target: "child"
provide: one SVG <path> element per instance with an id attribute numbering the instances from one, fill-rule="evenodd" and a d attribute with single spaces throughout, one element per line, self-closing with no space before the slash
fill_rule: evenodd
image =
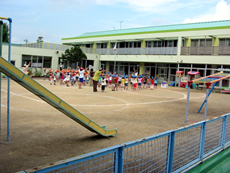
<path id="1" fill-rule="evenodd" d="M 47 73 L 46 70 L 46 66 L 43 70 L 44 74 L 43 80 L 47 79 L 46 78 Z"/>
<path id="2" fill-rule="evenodd" d="M 68 72 L 65 79 L 64 78 L 64 83 L 65 83 L 67 87 L 69 87 L 70 75 Z"/>
<path id="3" fill-rule="evenodd" d="M 154 77 L 152 77 L 151 82 L 151 88 L 149 89 L 153 90 L 154 88 Z"/>
<path id="4" fill-rule="evenodd" d="M 137 77 L 135 76 L 133 76 L 133 91 L 136 91 L 137 83 Z"/>
<path id="5" fill-rule="evenodd" d="M 118 79 L 119 81 L 118 75 L 114 75 L 117 77 L 114 78 L 115 82 L 115 88 L 117 92 L 118 90 Z"/>
<path id="6" fill-rule="evenodd" d="M 53 78 L 54 85 L 56 85 L 56 83 L 57 77 L 55 72 Z"/>
<path id="7" fill-rule="evenodd" d="M 143 89 L 146 88 L 147 90 L 147 79 L 145 75 L 143 78 Z"/>
<path id="8" fill-rule="evenodd" d="M 134 81 L 134 76 L 131 76 L 131 82 L 130 80 L 131 88 L 132 89 L 133 89 Z"/>
<path id="9" fill-rule="evenodd" d="M 75 74 L 76 73 L 72 72 L 71 83 L 72 87 L 74 85 L 76 80 Z"/>
<path id="10" fill-rule="evenodd" d="M 125 88 L 124 89 L 128 90 L 129 77 L 128 74 L 125 79 Z"/>
<path id="11" fill-rule="evenodd" d="M 118 87 L 121 87 L 121 75 L 119 75 L 118 80 Z"/>
<path id="12" fill-rule="evenodd" d="M 101 80 L 102 78 L 100 74 L 98 81 L 98 85 L 99 89 L 101 86 Z"/>
<path id="13" fill-rule="evenodd" d="M 51 70 L 49 73 L 49 77 L 50 85 L 52 85 L 53 79 L 53 74 Z"/>
<path id="14" fill-rule="evenodd" d="M 125 89 L 125 80 L 124 75 L 121 80 L 121 88 Z"/>
<path id="15" fill-rule="evenodd" d="M 149 76 L 148 77 L 147 81 L 148 83 L 148 88 L 150 88 L 151 84 L 151 80 Z"/>
<path id="16" fill-rule="evenodd" d="M 112 83 L 112 75 L 110 74 L 108 82 L 109 82 L 109 87 L 111 87 Z"/>
<path id="17" fill-rule="evenodd" d="M 106 80 L 104 76 L 103 76 L 101 80 L 101 85 L 102 83 L 101 90 L 103 94 L 105 89 L 106 84 Z"/>
<path id="18" fill-rule="evenodd" d="M 154 88 L 157 88 L 158 80 L 157 76 L 156 78 L 155 76 L 154 83 Z"/>
<path id="19" fill-rule="evenodd" d="M 141 90 L 142 88 L 142 76 L 139 76 L 138 81 L 138 89 Z"/>
<path id="20" fill-rule="evenodd" d="M 64 84 L 63 83 L 64 77 L 64 72 L 62 70 L 60 73 L 60 85 Z"/>

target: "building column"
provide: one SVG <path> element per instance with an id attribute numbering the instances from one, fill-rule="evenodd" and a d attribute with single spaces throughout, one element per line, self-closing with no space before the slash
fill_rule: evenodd
<path id="1" fill-rule="evenodd" d="M 185 47 L 187 47 L 186 51 L 186 55 L 190 55 L 190 53 L 191 41 L 190 37 L 187 39 L 185 39 Z"/>
<path id="2" fill-rule="evenodd" d="M 110 62 L 108 60 L 106 63 L 106 67 L 107 71 L 106 72 L 108 73 L 110 69 L 109 70 L 110 66 Z"/>
<path id="3" fill-rule="evenodd" d="M 59 67 L 58 60 L 59 62 L 59 51 L 57 52 L 58 51 L 54 51 L 54 53 L 52 57 L 51 63 L 51 67 L 54 71 L 55 70 Z"/>
<path id="4" fill-rule="evenodd" d="M 213 55 L 218 55 L 219 49 L 219 39 L 217 35 L 216 37 L 212 39 L 213 53 Z"/>
<path id="5" fill-rule="evenodd" d="M 108 42 L 107 45 L 107 49 L 110 48 L 111 48 L 111 42 Z"/>
<path id="6" fill-rule="evenodd" d="M 144 55 L 145 53 L 144 54 L 145 51 L 144 50 L 146 46 L 146 42 L 147 41 L 143 40 L 141 42 L 141 49 L 142 47 L 141 54 Z"/>
<path id="7" fill-rule="evenodd" d="M 95 57 L 93 66 L 94 67 L 93 70 L 96 71 L 99 69 L 100 61 L 100 55 L 96 55 L 96 59 Z"/>
<path id="8" fill-rule="evenodd" d="M 177 50 L 177 56 L 180 56 L 181 54 L 182 40 L 181 36 L 178 37 Z"/>
<path id="9" fill-rule="evenodd" d="M 97 45 L 95 41 L 93 44 L 93 54 L 96 54 L 96 51 Z"/>
<path id="10" fill-rule="evenodd" d="M 144 63 L 142 62 L 140 62 L 139 74 L 144 74 Z"/>

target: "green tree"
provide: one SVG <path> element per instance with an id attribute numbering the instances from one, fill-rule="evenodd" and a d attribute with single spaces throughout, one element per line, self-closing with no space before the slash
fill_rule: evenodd
<path id="1" fill-rule="evenodd" d="M 3 23 L 3 40 L 1 41 L 8 43 L 9 41 L 9 25 L 8 27 L 7 23 Z"/>
<path id="2" fill-rule="evenodd" d="M 63 53 L 61 59 L 63 64 L 64 63 L 70 62 L 70 64 L 78 62 L 80 62 L 85 59 L 87 59 L 87 57 L 84 52 L 83 52 L 79 46 L 73 46 L 75 47 L 71 47 L 71 49 L 66 49 L 64 55 Z"/>
<path id="3" fill-rule="evenodd" d="M 37 43 L 43 42 L 43 39 L 42 41 L 43 37 L 41 36 L 39 36 L 37 40 Z"/>

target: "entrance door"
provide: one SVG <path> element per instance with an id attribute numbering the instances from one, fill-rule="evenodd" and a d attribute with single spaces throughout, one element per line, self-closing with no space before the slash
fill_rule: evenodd
<path id="1" fill-rule="evenodd" d="M 158 68 L 158 72 L 159 78 L 158 76 L 159 80 L 160 81 L 167 81 L 167 67 L 160 67 Z"/>

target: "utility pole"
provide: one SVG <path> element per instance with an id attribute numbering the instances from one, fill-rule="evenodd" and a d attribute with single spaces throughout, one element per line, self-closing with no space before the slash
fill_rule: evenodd
<path id="1" fill-rule="evenodd" d="M 24 41 L 26 42 L 26 46 L 28 42 L 28 41 L 27 37 Z"/>
<path id="2" fill-rule="evenodd" d="M 122 29 L 122 22 L 124 21 L 119 21 L 120 23 L 120 29 Z"/>

